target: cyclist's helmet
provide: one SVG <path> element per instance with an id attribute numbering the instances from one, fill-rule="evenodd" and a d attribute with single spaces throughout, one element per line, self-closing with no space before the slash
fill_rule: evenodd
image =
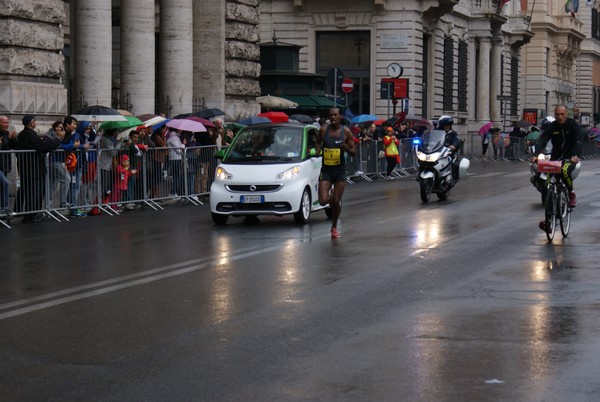
<path id="1" fill-rule="evenodd" d="M 551 116 L 546 116 L 548 117 L 544 117 L 541 121 L 541 125 L 540 127 L 543 132 L 551 123 L 555 121 L 555 118 Z"/>
<path id="2" fill-rule="evenodd" d="M 452 127 L 453 121 L 453 117 L 446 115 L 442 115 L 438 120 L 438 125 L 436 126 L 440 129 L 443 129 L 445 125 L 450 125 L 450 127 Z"/>

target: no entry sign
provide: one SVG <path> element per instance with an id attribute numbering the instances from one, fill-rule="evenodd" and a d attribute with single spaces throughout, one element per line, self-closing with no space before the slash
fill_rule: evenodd
<path id="1" fill-rule="evenodd" d="M 348 93 L 352 92 L 353 88 L 353 80 L 350 78 L 344 78 L 341 85 L 341 88 L 344 93 Z"/>

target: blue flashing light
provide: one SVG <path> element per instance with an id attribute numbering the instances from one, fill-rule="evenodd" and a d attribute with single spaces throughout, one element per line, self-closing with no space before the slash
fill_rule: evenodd
<path id="1" fill-rule="evenodd" d="M 413 145 L 419 145 L 421 143 L 421 139 L 417 137 L 416 137 L 414 138 L 413 139 Z"/>

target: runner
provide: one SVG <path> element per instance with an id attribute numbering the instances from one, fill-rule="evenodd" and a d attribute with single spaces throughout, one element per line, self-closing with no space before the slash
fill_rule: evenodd
<path id="1" fill-rule="evenodd" d="M 330 108 L 329 113 L 329 124 L 322 126 L 319 132 L 317 140 L 317 154 L 323 156 L 323 163 L 319 183 L 319 201 L 321 205 L 329 204 L 332 214 L 331 238 L 340 238 L 340 233 L 337 227 L 338 220 L 341 212 L 341 200 L 344 190 L 346 182 L 347 174 L 346 152 L 353 156 L 356 154 L 355 145 L 351 130 L 347 127 L 341 124 L 341 117 L 339 108 Z"/>

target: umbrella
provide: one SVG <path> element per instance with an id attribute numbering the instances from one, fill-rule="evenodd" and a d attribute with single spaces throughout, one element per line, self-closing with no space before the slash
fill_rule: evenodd
<path id="1" fill-rule="evenodd" d="M 76 119 L 82 121 L 126 121 L 126 118 L 114 109 L 104 106 L 98 105 L 87 107 L 72 115 Z"/>
<path id="2" fill-rule="evenodd" d="M 598 137 L 600 134 L 600 128 L 594 127 L 592 127 L 588 129 L 588 138 L 590 138 L 590 139 Z"/>
<path id="3" fill-rule="evenodd" d="M 303 114 L 294 114 L 289 116 L 289 119 L 299 121 L 297 122 L 309 124 L 314 123 L 315 120 L 311 117 L 307 115 Z"/>
<path id="4" fill-rule="evenodd" d="M 206 127 L 202 123 L 186 118 L 184 119 L 173 119 L 165 124 L 168 125 L 166 126 L 176 129 L 193 132 L 203 132 L 207 131 Z"/>
<path id="5" fill-rule="evenodd" d="M 284 98 L 268 95 L 266 96 L 261 96 L 256 98 L 257 101 L 263 108 L 270 109 L 276 108 L 281 109 L 296 108 L 299 106 L 298 103 L 292 101 Z"/>
<path id="6" fill-rule="evenodd" d="M 137 116 L 143 123 L 146 127 L 149 127 L 165 121 L 166 119 L 165 117 L 159 116 L 152 114 L 143 114 Z"/>
<path id="7" fill-rule="evenodd" d="M 379 126 L 387 120 L 383 119 L 377 119 L 379 120 L 375 120 L 373 123 L 377 126 Z"/>
<path id="8" fill-rule="evenodd" d="M 525 136 L 525 140 L 528 141 L 536 141 L 537 139 L 541 134 L 542 133 L 538 130 L 534 130 L 536 131 L 532 131 Z"/>
<path id="9" fill-rule="evenodd" d="M 194 116 L 204 118 L 206 119 L 219 116 L 225 116 L 225 112 L 217 108 L 211 108 L 207 109 L 204 109 L 200 111 L 192 113 L 191 115 Z"/>
<path id="10" fill-rule="evenodd" d="M 262 113 L 257 116 L 261 117 L 265 117 L 268 118 L 271 122 L 276 123 L 284 123 L 289 121 L 289 116 L 285 113 L 283 112 L 272 111 L 268 112 Z"/>
<path id="11" fill-rule="evenodd" d="M 527 128 L 532 125 L 532 123 L 526 120 L 522 120 L 518 122 L 517 125 L 520 128 Z"/>
<path id="12" fill-rule="evenodd" d="M 127 121 L 106 121 L 100 125 L 99 129 L 104 131 L 109 130 L 116 129 L 121 130 L 139 126 L 144 124 L 139 118 L 132 116 L 123 116 Z"/>
<path id="13" fill-rule="evenodd" d="M 244 125 L 251 125 L 265 123 L 269 123 L 273 122 L 268 118 L 263 116 L 253 116 L 242 119 L 238 122 Z"/>
<path id="14" fill-rule="evenodd" d="M 493 122 L 489 122 L 485 124 L 479 129 L 479 135 L 484 135 L 488 133 L 490 128 L 494 126 Z"/>
<path id="15" fill-rule="evenodd" d="M 431 128 L 432 126 L 431 122 L 430 122 L 426 119 L 423 117 L 407 114 L 402 121 L 403 122 L 410 123 L 414 126 L 425 126 Z"/>
<path id="16" fill-rule="evenodd" d="M 400 120 L 401 122 L 401 117 L 397 116 L 393 116 L 385 121 L 386 122 L 391 126 L 395 126 Z"/>
<path id="17" fill-rule="evenodd" d="M 506 146 L 510 145 L 510 138 L 508 135 L 504 134 L 500 134 L 493 138 L 493 143 L 496 145 L 498 145 L 501 139 L 502 140 L 504 141 L 504 145 Z"/>
<path id="18" fill-rule="evenodd" d="M 124 116 L 133 116 L 133 114 L 127 110 L 117 109 L 116 110 L 117 112 Z"/>
<path id="19" fill-rule="evenodd" d="M 368 114 L 362 114 L 355 117 L 350 120 L 350 123 L 354 124 L 359 123 L 369 122 L 377 120 L 377 116 Z"/>
<path id="20" fill-rule="evenodd" d="M 214 123 L 209 120 L 200 117 L 194 116 L 189 116 L 184 118 L 187 119 L 202 123 L 205 127 L 209 127 L 213 128 L 215 127 Z"/>

